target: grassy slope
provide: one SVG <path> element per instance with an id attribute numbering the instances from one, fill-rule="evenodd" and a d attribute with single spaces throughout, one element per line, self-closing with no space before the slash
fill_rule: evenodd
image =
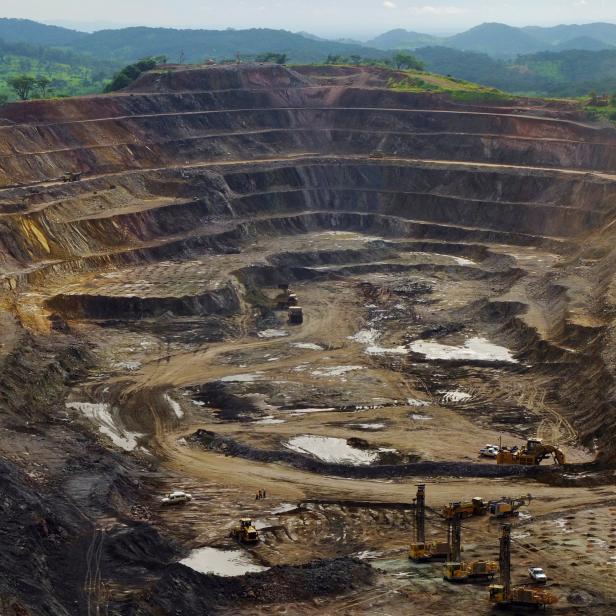
<path id="1" fill-rule="evenodd" d="M 513 96 L 497 89 L 484 86 L 466 81 L 440 75 L 418 71 L 404 71 L 407 75 L 406 79 L 390 81 L 389 87 L 395 90 L 413 92 L 435 92 L 448 94 L 454 100 L 461 102 L 505 102 L 513 99 Z"/>

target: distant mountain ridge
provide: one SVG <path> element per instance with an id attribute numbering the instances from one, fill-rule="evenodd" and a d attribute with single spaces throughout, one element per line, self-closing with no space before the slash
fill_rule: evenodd
<path id="1" fill-rule="evenodd" d="M 494 57 L 514 57 L 521 54 L 537 53 L 543 51 L 562 51 L 572 49 L 595 51 L 616 47 L 616 24 L 600 22 L 580 25 L 563 25 L 552 27 L 541 27 L 535 26 L 519 28 L 497 23 L 485 23 L 450 37 L 439 37 L 401 29 L 392 30 L 366 42 L 366 45 L 384 49 L 416 49 L 428 46 L 452 47 L 456 49 L 486 53 Z"/>
<path id="2" fill-rule="evenodd" d="M 167 55 L 171 61 L 177 61 L 181 55 L 187 62 L 197 62 L 209 57 L 218 58 L 233 57 L 238 53 L 246 55 L 268 52 L 285 53 L 294 62 L 320 61 L 329 55 L 381 58 L 394 49 L 416 49 L 429 46 L 438 46 L 483 53 L 498 58 L 511 58 L 521 55 L 546 51 L 562 51 L 572 49 L 595 51 L 616 48 L 616 24 L 598 23 L 544 27 L 531 26 L 519 28 L 497 23 L 485 23 L 450 37 L 440 37 L 399 28 L 382 34 L 364 43 L 346 39 L 333 41 L 304 32 L 295 33 L 283 30 L 266 29 L 222 30 L 156 28 L 140 27 L 101 30 L 91 33 L 42 24 L 31 20 L 0 18 L 0 38 L 8 42 L 22 42 L 32 45 L 67 47 L 82 53 L 88 53 L 121 62 L 131 62 L 148 55 Z"/>
<path id="3" fill-rule="evenodd" d="M 165 55 L 171 61 L 199 62 L 209 58 L 221 59 L 233 58 L 238 54 L 248 56 L 269 52 L 284 53 L 294 62 L 306 62 L 323 61 L 329 54 L 347 56 L 356 55 L 378 59 L 388 57 L 388 52 L 356 44 L 326 40 L 306 34 L 272 29 L 212 30 L 135 27 L 103 30 L 92 33 L 85 33 L 55 26 L 49 26 L 30 21 L 2 18 L 0 22 L 0 39 L 12 42 L 23 42 L 28 44 L 67 47 L 77 52 L 90 54 L 113 61 L 128 63 L 147 56 Z"/>

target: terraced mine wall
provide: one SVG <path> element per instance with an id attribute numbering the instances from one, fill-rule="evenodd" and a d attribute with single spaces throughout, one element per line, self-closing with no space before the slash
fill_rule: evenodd
<path id="1" fill-rule="evenodd" d="M 559 409 L 578 442 L 596 451 L 601 462 L 614 460 L 616 449 L 616 409 L 614 405 L 614 302 L 616 186 L 616 130 L 588 124 L 568 106 L 522 99 L 509 105 L 458 104 L 440 95 L 392 92 L 376 68 L 365 87 L 364 72 L 343 70 L 344 85 L 332 69 L 243 65 L 230 67 L 178 68 L 144 74 L 130 89 L 117 94 L 77 99 L 10 104 L 0 109 L 0 263 L 4 366 L 30 362 L 53 366 L 62 349 L 76 349 L 77 366 L 51 372 L 63 374 L 52 385 L 62 393 L 81 378 L 89 360 L 77 321 L 151 326 L 150 320 L 182 320 L 173 332 L 195 317 L 211 318 L 204 327 L 237 333 L 245 324 L 216 322 L 251 313 L 250 294 L 260 284 L 311 279 L 339 280 L 361 272 L 443 273 L 455 280 L 481 280 L 493 294 L 474 303 L 458 318 L 474 318 L 496 329 L 514 347 L 521 377 L 531 370 L 549 386 L 546 402 Z M 104 491 L 129 507 L 131 499 L 117 454 L 106 453 L 79 431 L 67 456 L 61 457 L 60 435 L 68 424 L 49 418 L 50 448 L 59 460 L 46 471 L 45 480 L 74 496 L 82 516 L 108 515 L 111 503 L 94 502 L 88 489 L 97 486 L 97 468 L 114 469 Z M 306 249 L 276 251 L 277 240 L 318 232 L 358 232 L 375 238 L 370 248 L 313 253 Z M 478 261 L 473 272 L 463 264 L 421 265 L 389 262 L 398 255 L 418 251 Z M 47 389 L 42 377 L 31 384 L 34 393 L 10 407 L 12 422 L 19 421 L 20 434 L 29 434 L 24 417 L 33 397 L 40 403 Z M 339 472 L 346 477 L 397 477 L 402 465 L 383 468 Z M 96 540 L 71 520 L 75 552 L 83 555 Z M 404 467 L 405 474 L 455 473 L 456 463 Z M 467 463 L 463 474 L 493 476 L 497 472 Z M 41 614 L 78 613 L 51 602 Z M 241 455 L 263 461 L 264 454 L 238 444 Z M 24 331 L 53 342 L 38 347 Z M 83 173 L 80 181 L 63 182 L 66 172 Z M 330 470 L 335 467 L 302 460 L 302 466 Z M 56 578 L 36 565 L 47 586 Z M 250 264 L 245 255 L 258 243 L 259 249 Z M 298 456 L 272 454 L 271 458 L 296 461 Z M 15 384 L 9 383 L 3 402 L 6 406 Z M 67 478 L 65 465 L 77 474 Z"/>

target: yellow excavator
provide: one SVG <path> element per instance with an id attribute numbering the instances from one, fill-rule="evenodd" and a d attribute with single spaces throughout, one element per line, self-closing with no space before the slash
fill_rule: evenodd
<path id="1" fill-rule="evenodd" d="M 503 449 L 498 452 L 496 460 L 498 464 L 521 465 L 539 465 L 545 459 L 552 456 L 556 464 L 565 464 L 565 455 L 557 446 L 546 444 L 540 439 L 529 439 L 525 447 L 518 450 Z"/>
<path id="2" fill-rule="evenodd" d="M 493 579 L 498 571 L 498 563 L 491 561 L 463 561 L 461 558 L 461 515 L 457 514 L 449 520 L 449 552 L 448 559 L 443 568 L 443 578 L 447 581 L 454 583 L 478 582 Z"/>
<path id="3" fill-rule="evenodd" d="M 500 554 L 499 559 L 500 579 L 498 584 L 489 585 L 489 598 L 492 603 L 499 607 L 521 606 L 535 608 L 556 604 L 559 598 L 551 592 L 530 587 L 512 587 L 511 582 L 511 525 L 507 524 L 502 526 L 502 535 L 500 541 Z"/>

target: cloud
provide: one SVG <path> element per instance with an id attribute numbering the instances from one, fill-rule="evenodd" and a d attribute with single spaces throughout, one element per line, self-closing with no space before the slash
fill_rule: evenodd
<path id="1" fill-rule="evenodd" d="M 466 8 L 458 6 L 442 6 L 425 5 L 421 6 L 413 6 L 408 9 L 410 12 L 416 15 L 457 15 L 469 12 Z"/>
<path id="2" fill-rule="evenodd" d="M 389 9 L 393 9 L 397 7 L 397 6 L 394 1 L 388 0 L 384 0 L 383 5 L 385 8 Z"/>

